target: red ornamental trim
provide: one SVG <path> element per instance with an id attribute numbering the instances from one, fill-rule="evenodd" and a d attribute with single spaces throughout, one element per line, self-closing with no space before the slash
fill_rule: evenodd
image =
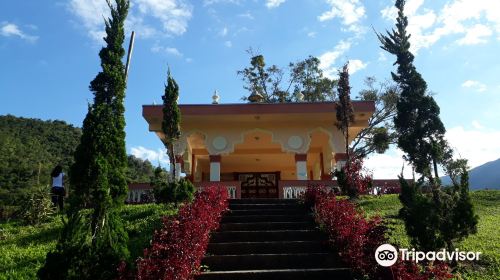
<path id="1" fill-rule="evenodd" d="M 211 164 L 213 162 L 219 162 L 220 164 L 221 160 L 221 155 L 211 155 L 209 156 Z"/>
<path id="2" fill-rule="evenodd" d="M 183 164 L 184 162 L 183 157 L 180 155 L 176 155 L 175 157 L 176 163 L 178 163 Z"/>
<path id="3" fill-rule="evenodd" d="M 345 153 L 336 153 L 334 156 L 334 158 L 336 162 L 341 161 L 346 161 L 347 159 L 347 154 Z"/>
<path id="4" fill-rule="evenodd" d="M 307 161 L 307 154 L 295 154 L 295 160 L 296 162 L 303 161 Z"/>

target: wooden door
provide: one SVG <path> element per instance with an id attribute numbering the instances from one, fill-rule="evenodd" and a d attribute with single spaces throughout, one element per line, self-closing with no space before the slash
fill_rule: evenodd
<path id="1" fill-rule="evenodd" d="M 241 183 L 241 198 L 278 198 L 278 188 L 279 172 L 267 173 L 258 173 L 254 172 L 252 173 L 238 173 L 237 178 Z"/>

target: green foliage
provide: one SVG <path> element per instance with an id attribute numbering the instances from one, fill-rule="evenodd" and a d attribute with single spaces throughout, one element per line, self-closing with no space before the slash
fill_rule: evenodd
<path id="1" fill-rule="evenodd" d="M 469 235 L 476 233 L 477 229 L 478 218 L 474 213 L 468 190 L 468 181 L 467 171 L 464 170 L 462 183 L 451 188 L 443 189 L 434 189 L 429 194 L 422 191 L 421 182 L 416 185 L 410 184 L 401 177 L 400 182 L 402 189 L 400 196 L 402 207 L 399 214 L 404 221 L 406 230 L 413 246 L 426 251 L 436 250 L 445 247 L 449 250 L 454 250 L 456 243 L 462 240 Z"/>
<path id="2" fill-rule="evenodd" d="M 143 183 L 150 182 L 154 176 L 154 169 L 152 163 L 147 160 L 143 160 L 132 155 L 127 156 L 127 163 L 128 161 L 127 168 L 126 177 L 128 183 Z"/>
<path id="3" fill-rule="evenodd" d="M 51 190 L 49 186 L 40 186 L 35 188 L 33 192 L 30 194 L 29 198 L 24 205 L 21 216 L 24 221 L 28 224 L 32 225 L 36 225 L 41 223 L 47 220 L 54 212 L 54 207 L 51 200 Z"/>
<path id="4" fill-rule="evenodd" d="M 477 220 L 468 193 L 468 174 L 466 161 L 453 161 L 452 152 L 444 139 L 445 129 L 439 117 L 440 110 L 433 97 L 427 94 L 427 84 L 413 64 L 414 57 L 410 50 L 410 36 L 407 32 L 408 20 L 404 13 L 405 0 L 397 0 L 395 5 L 398 10 L 398 16 L 396 20 L 396 28 L 386 35 L 377 34 L 383 49 L 392 54 L 396 55 L 397 73 L 392 73 L 393 80 L 397 83 L 401 91 L 401 95 L 397 103 L 397 114 L 394 119 L 394 123 L 398 136 L 398 147 L 404 151 L 406 160 L 412 164 L 416 172 L 422 174 L 417 185 L 411 185 L 400 176 L 402 191 L 400 197 L 403 207 L 400 211 L 400 215 L 405 222 L 405 227 L 413 245 L 420 249 L 428 251 L 446 247 L 451 250 L 456 242 L 477 231 Z M 449 170 L 451 176 L 456 178 L 459 172 L 461 179 L 459 184 L 455 178 L 453 187 L 446 189 L 441 188 L 438 172 L 438 165 L 444 165 Z M 421 191 L 426 179 L 432 188 L 431 193 Z"/>
<path id="5" fill-rule="evenodd" d="M 480 251 L 482 254 L 479 262 L 470 263 L 468 262 L 459 262 L 455 272 L 457 276 L 461 275 L 461 279 L 497 279 L 500 272 L 500 235 L 498 235 L 498 226 L 500 223 L 500 191 L 488 190 L 490 191 L 476 191 L 470 192 L 470 199 L 474 207 L 475 212 L 479 217 L 477 228 L 477 234 L 470 235 L 462 241 L 456 243 L 456 247 L 463 251 Z M 370 216 L 381 215 L 388 224 L 390 230 L 389 243 L 401 248 L 413 248 L 406 233 L 404 222 L 397 214 L 402 205 L 397 195 L 384 195 L 380 197 L 371 196 L 362 196 L 358 202 L 359 206 Z"/>
<path id="6" fill-rule="evenodd" d="M 152 182 L 153 188 L 154 197 L 156 202 L 166 204 L 173 203 L 177 205 L 178 203 L 192 200 L 194 196 L 196 190 L 193 184 L 189 180 L 183 179 L 177 181 L 173 180 L 169 180 L 168 174 L 159 167 L 155 171 L 155 176 Z"/>
<path id="7" fill-rule="evenodd" d="M 350 92 L 351 88 L 349 82 L 348 64 L 344 64 L 342 71 L 339 71 L 338 93 L 339 99 L 336 104 L 336 115 L 337 123 L 336 125 L 343 134 L 345 139 L 345 151 L 347 154 L 347 161 L 349 164 L 349 127 L 355 121 L 354 111 L 350 97 Z"/>
<path id="8" fill-rule="evenodd" d="M 61 164 L 66 173 L 73 161 L 73 153 L 82 131 L 62 121 L 44 121 L 36 119 L 20 118 L 9 115 L 0 117 L 0 219 L 10 218 L 20 213 L 21 207 L 36 189 L 34 186 L 51 184 L 51 178 L 50 173 L 56 164 Z"/>
<path id="9" fill-rule="evenodd" d="M 0 223 L 0 279 L 37 279 L 37 270 L 44 264 L 47 253 L 54 250 L 63 228 L 61 215 L 50 217 L 47 221 L 35 226 L 27 225 L 18 221 L 13 221 Z M 119 212 L 120 217 L 124 222 L 125 229 L 129 236 L 128 247 L 131 253 L 129 260 L 131 262 L 135 261 L 138 257 L 143 255 L 143 249 L 149 247 L 153 232 L 161 227 L 163 217 L 176 214 L 176 210 L 169 205 L 157 204 L 145 204 L 143 205 L 125 205 Z"/>
<path id="10" fill-rule="evenodd" d="M 303 101 L 312 102 L 331 101 L 335 99 L 335 91 L 336 81 L 328 78 L 324 76 L 323 72 L 319 67 L 320 62 L 318 58 L 310 56 L 304 60 L 289 64 L 289 71 L 286 71 L 276 65 L 266 66 L 264 55 L 256 54 L 251 49 L 247 51 L 251 55 L 250 62 L 250 66 L 236 72 L 245 83 L 243 87 L 251 94 L 257 93 L 263 96 L 263 103 L 291 102 L 298 101 L 298 95 L 303 95 Z M 285 77 L 285 72 L 287 72 L 288 77 Z M 247 96 L 242 99 L 247 100 Z"/>
<path id="11" fill-rule="evenodd" d="M 399 98 L 399 93 L 397 87 L 387 82 L 378 84 L 378 89 L 375 86 L 376 81 L 374 77 L 369 77 L 364 80 L 367 88 L 360 91 L 358 97 L 361 101 L 373 101 L 375 104 L 375 111 L 368 121 L 368 126 L 362 129 L 350 145 L 354 155 L 361 157 L 365 157 L 374 152 L 383 153 L 388 149 L 390 144 L 395 144 L 397 139 L 397 135 L 394 129 L 393 119 L 397 110 L 396 105 Z"/>
<path id="12" fill-rule="evenodd" d="M 404 151 L 406 159 L 414 166 L 416 172 L 422 174 L 422 178 L 426 177 L 431 185 L 436 185 L 439 178 L 437 165 L 443 163 L 447 145 L 444 139 L 445 129 L 439 117 L 440 109 L 433 97 L 427 94 L 427 84 L 413 64 L 414 57 L 410 50 L 410 36 L 407 32 L 408 20 L 404 13 L 405 0 L 397 0 L 395 5 L 398 10 L 398 16 L 396 20 L 396 28 L 384 35 L 377 34 L 382 45 L 381 48 L 396 56 L 397 73 L 392 73 L 393 80 L 397 83 L 401 91 L 400 97 L 397 103 L 397 114 L 393 121 L 398 134 L 398 147 Z"/>
<path id="13" fill-rule="evenodd" d="M 167 85 L 165 85 L 164 95 L 162 96 L 163 104 L 163 112 L 162 131 L 165 135 L 165 139 L 163 139 L 164 144 L 167 149 L 169 156 L 170 162 L 172 166 L 173 176 L 176 172 L 175 168 L 175 161 L 174 142 L 179 138 L 181 133 L 180 128 L 181 117 L 180 110 L 177 103 L 179 96 L 179 87 L 176 82 L 172 77 L 169 68 L 167 76 Z"/>
<path id="14" fill-rule="evenodd" d="M 117 211 L 123 205 L 127 191 L 127 184 L 125 175 L 127 164 L 127 157 L 125 149 L 125 121 L 124 117 L 125 77 L 122 59 L 125 53 L 122 46 L 124 42 L 124 24 L 130 3 L 126 0 L 116 0 L 116 7 L 108 1 L 112 17 L 106 20 L 106 35 L 104 39 L 107 44 L 99 53 L 102 69 L 90 84 L 90 89 L 94 94 L 94 102 L 88 108 L 88 113 L 84 120 L 81 140 L 75 152 L 75 162 L 71 169 L 70 179 L 74 195 L 66 223 L 55 251 L 49 253 L 44 267 L 39 270 L 40 279 L 111 279 L 116 276 L 116 266 L 120 261 L 128 259 L 129 254 L 127 246 L 128 237 Z M 80 210 L 91 206 L 90 211 Z"/>

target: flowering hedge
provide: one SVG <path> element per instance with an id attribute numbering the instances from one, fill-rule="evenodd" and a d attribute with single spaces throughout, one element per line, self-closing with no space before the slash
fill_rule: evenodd
<path id="1" fill-rule="evenodd" d="M 227 190 L 223 187 L 207 187 L 201 192 L 196 193 L 194 201 L 190 204 L 186 204 L 180 209 L 176 217 L 164 217 L 162 229 L 156 232 L 153 237 L 151 247 L 144 250 L 144 258 L 139 259 L 137 263 L 137 279 L 166 279 L 170 280 L 177 279 L 193 279 L 199 269 L 201 261 L 206 251 L 210 236 L 210 232 L 218 228 L 222 213 L 227 209 Z"/>
<path id="2" fill-rule="evenodd" d="M 421 267 L 411 262 L 403 262 L 400 260 L 388 269 L 377 264 L 374 254 L 378 246 L 388 243 L 386 236 L 387 229 L 384 225 L 381 218 L 377 216 L 371 219 L 366 219 L 363 213 L 356 209 L 355 205 L 347 200 L 337 199 L 334 194 L 328 193 L 324 187 L 308 187 L 304 196 L 305 204 L 314 207 L 314 211 L 316 222 L 323 226 L 329 237 L 330 242 L 338 251 L 341 258 L 353 271 L 356 275 L 370 279 L 444 279 L 451 278 L 446 264 L 442 263 L 437 263 L 433 266 Z"/>

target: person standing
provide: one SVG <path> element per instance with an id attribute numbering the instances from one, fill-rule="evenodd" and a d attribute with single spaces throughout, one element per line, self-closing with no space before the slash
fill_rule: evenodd
<path id="1" fill-rule="evenodd" d="M 53 170 L 51 174 L 52 178 L 52 190 L 51 188 L 52 196 L 52 201 L 55 207 L 59 206 L 60 211 L 64 210 L 63 209 L 63 203 L 65 195 L 64 180 L 64 174 L 61 165 L 57 165 Z"/>

